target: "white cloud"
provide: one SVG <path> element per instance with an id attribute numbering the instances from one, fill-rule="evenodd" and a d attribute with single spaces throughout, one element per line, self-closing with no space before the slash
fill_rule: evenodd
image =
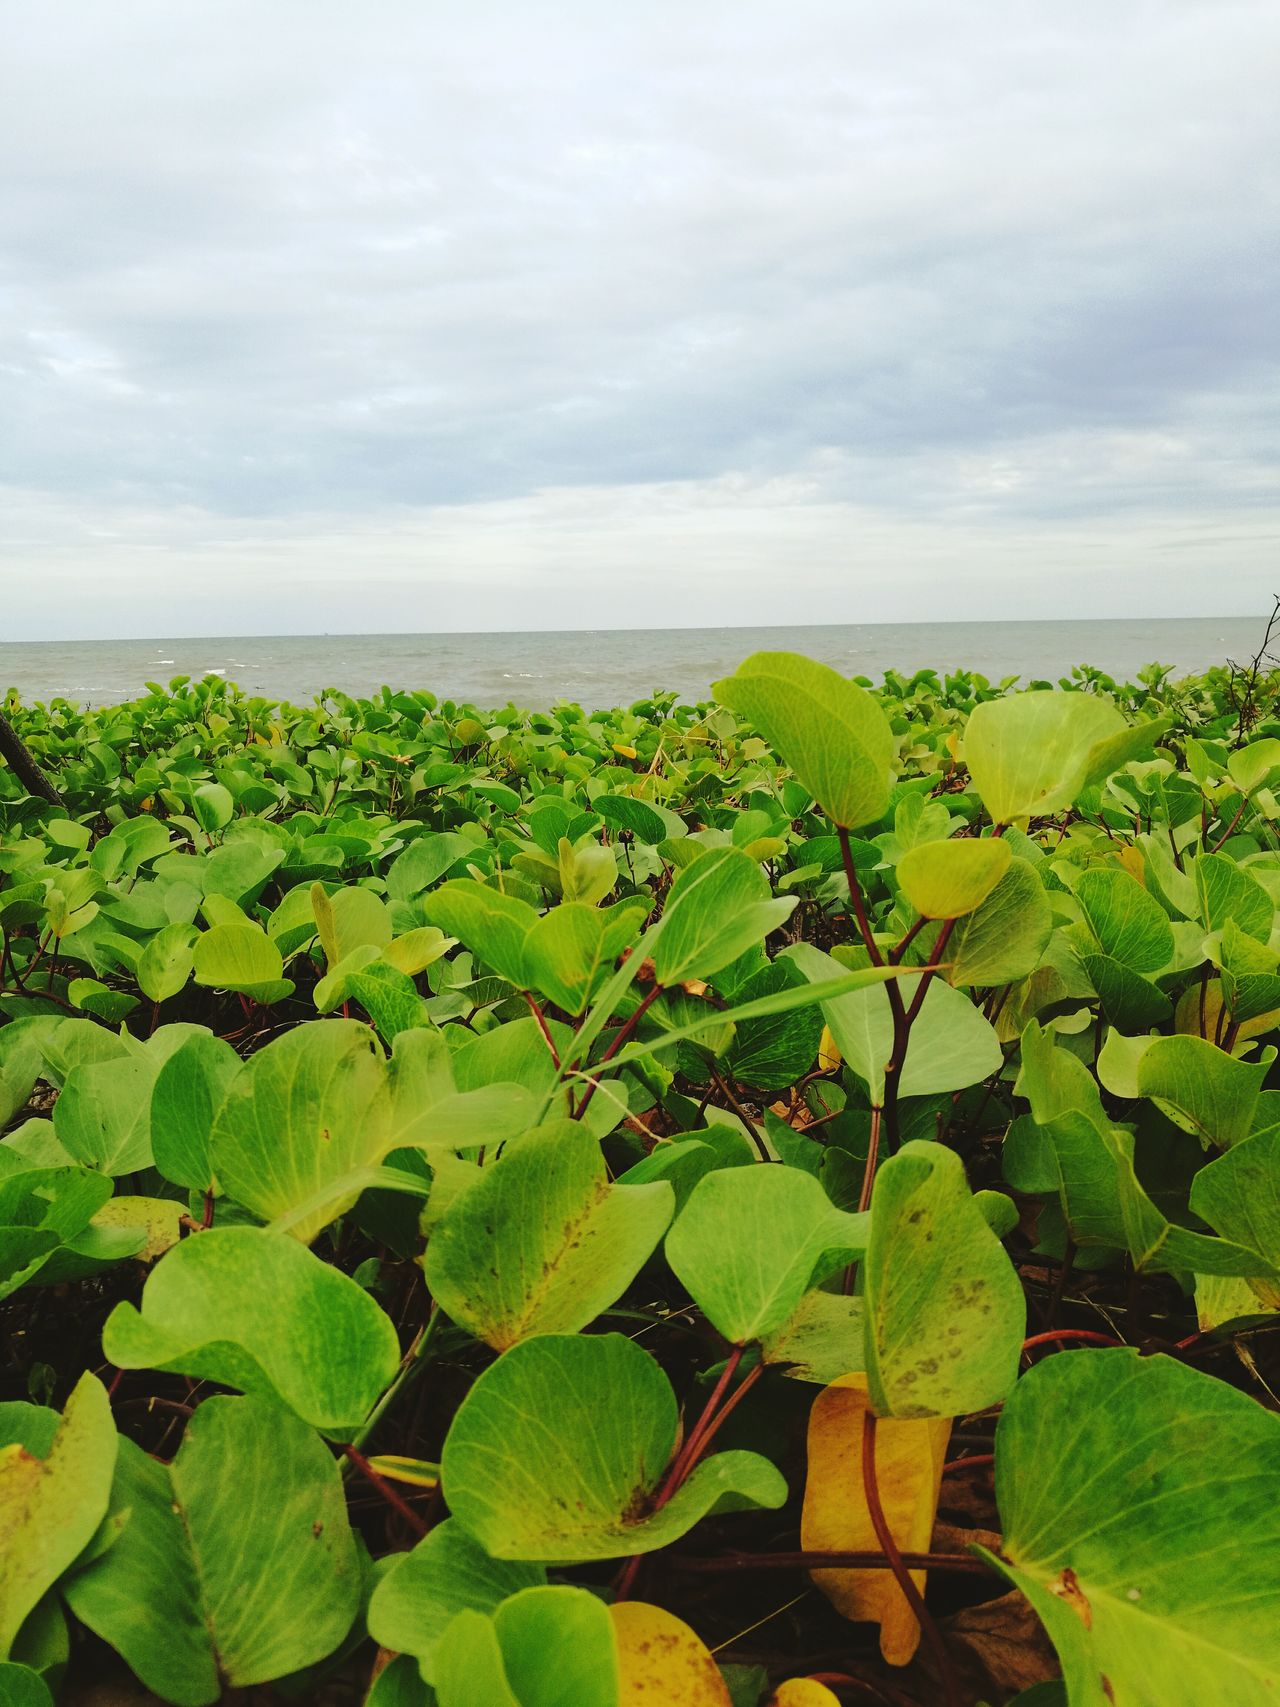
<path id="1" fill-rule="evenodd" d="M 199 630 L 230 603 L 263 628 L 486 626 L 699 620 L 750 600 L 739 621 L 774 617 L 780 580 L 795 618 L 910 616 L 983 601 L 1028 615 L 1077 613 L 1065 575 L 1095 576 L 1096 611 L 1254 609 L 1268 589 L 1280 514 L 1276 483 L 1280 335 L 1272 291 L 1280 129 L 1267 62 L 1280 30 L 1271 0 L 1151 0 L 1125 9 L 1086 0 L 1067 9 L 818 0 L 630 8 L 492 0 L 485 7 L 189 4 L 70 1 L 27 17 L 0 73 L 0 501 L 6 628 L 16 634 Z M 1169 555 L 1207 571 L 1170 586 Z"/>

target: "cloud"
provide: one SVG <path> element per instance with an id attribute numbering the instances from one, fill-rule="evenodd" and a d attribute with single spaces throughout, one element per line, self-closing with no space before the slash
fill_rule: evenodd
<path id="1" fill-rule="evenodd" d="M 1267 64 L 1280 23 L 1268 0 L 1155 0 L 1127 10 L 1088 0 L 1059 13 L 1002 0 L 971 11 L 923 0 L 882 9 L 830 0 L 626 8 L 370 4 L 181 5 L 74 0 L 33 14 L 9 49 L 0 115 L 0 427 L 6 616 L 26 632 L 157 632 L 138 600 L 157 582 L 173 629 L 205 622 L 208 596 L 188 565 L 218 561 L 219 591 L 284 626 L 311 627 L 308 587 L 348 583 L 333 616 L 382 601 L 370 629 L 471 606 L 486 587 L 494 615 L 572 626 L 590 598 L 634 621 L 610 582 L 635 574 L 639 541 L 677 563 L 692 622 L 750 593 L 765 621 L 771 587 L 784 575 L 797 618 L 821 619 L 858 539 L 913 603 L 872 584 L 873 615 L 954 600 L 955 584 L 1050 615 L 1078 609 L 1058 582 L 1029 587 L 1022 566 L 1045 557 L 1081 565 L 1131 549 L 1133 583 L 1098 585 L 1101 608 L 1215 609 L 1222 580 L 1172 591 L 1159 563 L 1192 540 L 1247 610 L 1265 593 L 1276 526 L 1280 334 L 1272 293 L 1280 131 Z M 51 610 L 43 577 L 53 563 L 74 604 Z"/>

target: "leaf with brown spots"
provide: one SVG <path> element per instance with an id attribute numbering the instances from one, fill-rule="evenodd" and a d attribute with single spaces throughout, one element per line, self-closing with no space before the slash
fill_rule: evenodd
<path id="1" fill-rule="evenodd" d="M 0 1528 L 0 1660 L 6 1659 L 26 1615 L 86 1547 L 107 1510 L 117 1449 L 117 1437 L 105 1388 L 93 1375 L 83 1375 L 72 1392 L 59 1423 L 49 1411 L 20 1403 L 0 1409 Z"/>
<path id="2" fill-rule="evenodd" d="M 619 1666 L 619 1707 L 732 1707 L 729 1692 L 708 1648 L 687 1624 L 661 1608 L 640 1602 L 622 1602 L 610 1608 L 617 1643 Z"/>

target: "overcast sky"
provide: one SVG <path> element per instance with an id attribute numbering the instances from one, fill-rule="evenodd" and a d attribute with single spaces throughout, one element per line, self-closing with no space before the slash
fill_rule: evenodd
<path id="1" fill-rule="evenodd" d="M 1254 612 L 1280 584 L 1280 102 L 1280 9 L 1275 0 L 785 0 L 478 0 L 58 1 L 10 10 L 0 67 L 0 630 L 6 638 L 702 624 Z"/>

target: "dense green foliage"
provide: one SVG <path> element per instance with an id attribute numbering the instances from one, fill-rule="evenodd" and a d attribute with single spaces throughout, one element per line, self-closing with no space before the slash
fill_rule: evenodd
<path id="1" fill-rule="evenodd" d="M 293 707 L 183 678 L 119 707 L 4 706 L 62 805 L 0 768 L 0 1699 L 45 1704 L 121 1667 L 176 1707 L 267 1684 L 270 1699 L 464 1707 L 672 1703 L 999 1702 L 1248 1707 L 1280 1690 L 1280 1424 L 1272 1391 L 1280 1286 L 1280 685 L 1219 670 L 1178 683 L 1154 666 L 1127 687 L 1085 669 L 1056 686 L 924 673 L 871 687 L 781 652 L 755 655 L 701 707 L 660 695 L 621 711 L 482 712 L 414 691 Z M 856 1434 L 822 1436 L 849 1472 L 806 1485 L 806 1426 L 817 1394 L 855 1384 Z M 867 1576 L 903 1603 L 857 1612 Z"/>

